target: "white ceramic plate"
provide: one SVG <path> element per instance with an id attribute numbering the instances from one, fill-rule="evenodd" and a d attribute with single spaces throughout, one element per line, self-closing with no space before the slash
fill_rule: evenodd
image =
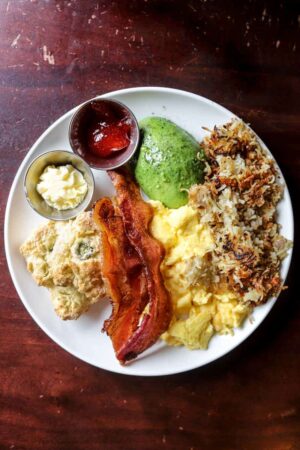
<path id="1" fill-rule="evenodd" d="M 25 307 L 40 327 L 60 346 L 77 357 L 95 366 L 115 372 L 132 375 L 153 376 L 172 374 L 182 372 L 205 365 L 231 351 L 252 333 L 264 319 L 276 300 L 272 299 L 266 304 L 255 309 L 252 321 L 247 320 L 242 328 L 235 331 L 234 336 L 213 336 L 207 351 L 189 351 L 183 348 L 167 347 L 162 341 L 156 344 L 128 366 L 122 367 L 116 360 L 109 338 L 100 332 L 104 319 L 110 315 L 110 305 L 106 302 L 93 306 L 89 312 L 75 321 L 62 322 L 55 314 L 47 290 L 37 286 L 26 269 L 25 263 L 19 252 L 19 248 L 32 230 L 45 220 L 33 211 L 27 203 L 23 190 L 23 180 L 26 169 L 31 160 L 45 151 L 60 149 L 70 150 L 68 139 L 68 127 L 75 108 L 60 118 L 48 128 L 32 147 L 18 170 L 9 195 L 5 219 L 5 248 L 10 272 L 17 291 Z M 119 100 L 131 108 L 138 119 L 154 114 L 169 118 L 195 136 L 196 140 L 201 140 L 205 133 L 201 126 L 210 128 L 230 120 L 235 115 L 221 106 L 207 99 L 191 93 L 167 88 L 147 87 L 121 90 L 106 94 L 102 97 Z M 284 197 L 279 206 L 279 221 L 282 226 L 282 235 L 293 240 L 293 213 L 289 194 L 286 187 Z M 113 194 L 113 189 L 110 181 L 104 172 L 94 171 L 96 185 L 95 200 L 101 196 Z M 291 257 L 291 253 L 285 260 L 282 266 L 282 278 L 286 279 Z"/>

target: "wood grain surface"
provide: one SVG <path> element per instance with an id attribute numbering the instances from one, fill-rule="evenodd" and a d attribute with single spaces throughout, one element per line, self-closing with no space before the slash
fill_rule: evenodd
<path id="1" fill-rule="evenodd" d="M 270 148 L 284 172 L 293 201 L 296 224 L 296 238 L 294 256 L 288 280 L 289 290 L 283 293 L 269 316 L 258 330 L 236 350 L 209 366 L 180 375 L 158 378 L 134 378 L 109 373 L 90 366 L 69 355 L 49 339 L 33 321 L 18 298 L 7 269 L 1 232 L 0 323 L 0 414 L 1 420 L 0 449 L 87 450 L 101 449 L 270 450 L 300 450 L 300 338 L 299 258 L 299 252 L 300 138 L 300 2 L 296 1 L 133 0 L 129 1 L 57 0 L 0 0 L 0 211 L 2 228 L 9 189 L 19 165 L 33 143 L 52 122 L 75 105 L 97 94 L 126 87 L 149 85 L 167 86 L 188 90 L 205 96 L 222 104 L 249 122 Z"/>

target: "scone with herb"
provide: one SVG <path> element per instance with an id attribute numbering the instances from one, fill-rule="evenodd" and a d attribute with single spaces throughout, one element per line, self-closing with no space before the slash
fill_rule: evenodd
<path id="1" fill-rule="evenodd" d="M 27 268 L 32 275 L 36 283 L 49 289 L 55 311 L 63 320 L 70 319 L 75 319 L 88 310 L 90 306 L 105 297 L 105 290 L 101 273 L 101 241 L 99 233 L 93 221 L 91 212 L 82 212 L 76 219 L 63 222 L 56 222 L 50 221 L 36 229 L 19 250 L 26 260 Z"/>

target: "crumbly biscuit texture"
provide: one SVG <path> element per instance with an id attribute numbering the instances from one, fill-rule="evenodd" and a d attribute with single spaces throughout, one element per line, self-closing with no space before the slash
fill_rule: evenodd
<path id="1" fill-rule="evenodd" d="M 25 258 L 28 269 L 36 283 L 49 289 L 51 297 L 56 313 L 63 319 L 76 319 L 82 314 L 87 311 L 90 306 L 105 296 L 105 291 L 101 274 L 101 239 L 90 212 L 83 212 L 74 220 L 63 222 L 55 222 L 51 221 L 39 227 L 20 248 L 21 253 Z"/>

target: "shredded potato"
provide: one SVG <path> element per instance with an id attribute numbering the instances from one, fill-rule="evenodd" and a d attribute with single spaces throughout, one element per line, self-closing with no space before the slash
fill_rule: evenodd
<path id="1" fill-rule="evenodd" d="M 208 224 L 213 231 L 215 243 L 215 248 L 212 253 L 212 266 L 216 278 L 227 284 L 229 288 L 240 295 L 243 302 L 255 305 L 265 302 L 270 296 L 277 295 L 282 288 L 282 282 L 280 276 L 280 265 L 291 245 L 289 241 L 279 234 L 279 226 L 276 221 L 276 207 L 283 194 L 283 186 L 279 181 L 279 175 L 273 161 L 262 148 L 256 136 L 244 122 L 236 119 L 220 127 L 215 127 L 211 134 L 204 139 L 203 146 L 210 165 L 204 185 L 194 185 L 189 192 L 189 198 L 190 204 L 197 207 L 201 214 L 201 222 Z"/>

